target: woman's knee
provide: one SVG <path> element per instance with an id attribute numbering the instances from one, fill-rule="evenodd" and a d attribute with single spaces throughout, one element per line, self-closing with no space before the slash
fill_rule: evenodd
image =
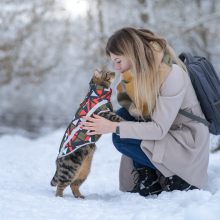
<path id="1" fill-rule="evenodd" d="M 122 151 L 122 148 L 124 144 L 123 143 L 121 140 L 121 139 L 117 134 L 113 133 L 112 136 L 112 141 L 116 149 L 120 152 Z"/>

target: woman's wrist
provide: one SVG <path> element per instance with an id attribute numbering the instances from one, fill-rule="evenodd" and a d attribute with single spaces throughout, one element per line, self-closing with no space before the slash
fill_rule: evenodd
<path id="1" fill-rule="evenodd" d="M 116 129 L 118 125 L 119 127 L 119 122 L 113 122 L 112 129 L 112 133 L 116 133 Z"/>

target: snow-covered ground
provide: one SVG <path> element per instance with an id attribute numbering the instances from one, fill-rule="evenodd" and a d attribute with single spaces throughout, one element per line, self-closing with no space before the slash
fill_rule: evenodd
<path id="1" fill-rule="evenodd" d="M 91 172 L 84 184 L 81 187 L 82 194 L 86 196 L 86 199 L 75 198 L 72 193 L 69 187 L 64 191 L 64 198 L 55 197 L 56 188 L 50 186 L 50 181 L 54 174 L 55 170 L 55 161 L 62 136 L 63 136 L 65 129 L 59 129 L 53 133 L 36 140 L 32 140 L 19 136 L 5 135 L 0 138 L 0 147 L 1 151 L 0 158 L 0 220 L 9 219 L 16 219 L 29 220 L 40 219 L 45 220 L 49 219 L 53 220 L 60 219 L 64 220 L 73 219 L 94 220 L 92 219 L 109 220 L 121 219 L 130 220 L 154 219 L 195 220 L 215 220 L 220 219 L 220 151 L 215 154 L 210 154 L 210 162 L 208 170 L 210 181 L 204 190 L 197 190 L 186 192 L 175 191 L 171 192 L 163 192 L 158 196 L 142 197 L 137 194 L 123 193 L 118 190 L 118 171 L 121 155 L 114 148 L 111 142 L 111 135 L 103 135 L 97 144 L 98 148 L 94 155 Z M 211 144 L 214 144 L 215 140 L 213 138 Z"/>

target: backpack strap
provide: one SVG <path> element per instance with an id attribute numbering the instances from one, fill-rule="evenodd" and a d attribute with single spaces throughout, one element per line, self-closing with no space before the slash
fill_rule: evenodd
<path id="1" fill-rule="evenodd" d="M 206 120 L 200 117 L 187 112 L 181 109 L 180 109 L 178 113 L 185 116 L 186 117 L 191 118 L 191 119 L 199 122 L 203 124 L 208 127 L 209 127 L 210 123 Z"/>
<path id="2" fill-rule="evenodd" d="M 179 59 L 183 62 L 185 61 L 186 58 L 186 63 L 187 65 L 194 62 L 193 57 L 190 53 L 186 52 L 187 53 L 182 53 L 179 55 Z"/>

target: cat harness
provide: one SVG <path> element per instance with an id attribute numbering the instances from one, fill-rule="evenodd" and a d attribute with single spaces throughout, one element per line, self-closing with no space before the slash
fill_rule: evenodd
<path id="1" fill-rule="evenodd" d="M 90 136 L 85 134 L 91 130 L 84 130 L 79 127 L 83 126 L 78 124 L 81 122 L 86 122 L 86 120 L 81 118 L 83 116 L 88 116 L 93 117 L 93 113 L 97 115 L 98 115 L 102 112 L 113 111 L 112 103 L 110 102 L 110 98 L 112 93 L 112 89 L 107 87 L 101 86 L 95 84 L 91 84 L 87 94 L 86 95 L 85 99 L 81 102 L 79 107 L 77 110 L 73 119 L 67 128 L 62 140 L 60 147 L 58 158 L 60 158 L 68 155 L 85 145 L 97 142 L 98 140 L 101 136 L 101 134 L 92 135 Z"/>

